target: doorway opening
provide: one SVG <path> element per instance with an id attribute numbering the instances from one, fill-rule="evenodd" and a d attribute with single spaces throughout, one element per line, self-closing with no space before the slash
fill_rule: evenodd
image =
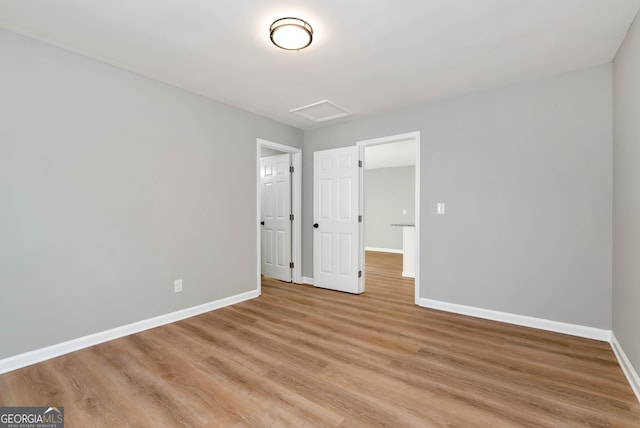
<path id="1" fill-rule="evenodd" d="M 402 253 L 403 262 L 402 277 L 414 277 L 414 303 L 418 304 L 420 296 L 420 164 L 420 131 L 356 142 L 365 168 L 361 169 L 360 207 L 365 221 L 361 223 L 360 240 L 360 248 L 361 266 L 365 269 L 366 250 L 375 251 Z M 406 197 L 402 200 L 401 194 L 407 189 L 398 188 L 395 197 L 396 203 L 387 204 L 386 208 L 398 211 L 386 217 L 388 225 L 376 225 L 369 220 L 381 213 L 374 211 L 376 203 L 385 205 L 386 201 L 365 200 L 365 191 L 371 196 L 372 192 L 367 192 L 367 183 L 372 184 L 375 176 L 390 185 L 404 186 L 401 182 L 409 171 L 396 170 L 390 175 L 381 174 L 380 171 L 374 174 L 375 169 L 397 168 L 395 167 L 410 167 L 415 168 L 413 176 L 413 205 L 407 202 Z M 372 227 L 385 227 L 383 234 L 380 230 L 373 230 Z M 385 220 L 376 218 L 377 223 Z M 389 182 L 396 179 L 396 184 Z M 371 211 L 367 212 L 368 207 Z"/>
<path id="2" fill-rule="evenodd" d="M 281 278 L 287 282 L 302 283 L 301 259 L 301 158 L 302 150 L 297 148 L 257 138 L 256 159 L 257 183 L 256 187 L 257 199 L 256 211 L 257 237 L 257 290 L 261 295 L 261 279 L 265 265 L 265 250 L 270 252 L 267 265 L 271 270 L 267 273 L 276 276 L 286 270 L 287 275 Z M 272 198 L 277 198 L 277 203 L 265 203 L 265 196 Z M 263 170 L 267 170 L 273 179 L 265 179 Z M 268 195 L 262 190 L 263 186 L 269 186 Z M 278 174 L 286 180 L 275 178 Z M 285 210 L 289 212 L 279 212 Z M 269 248 L 264 247 L 268 244 Z"/>

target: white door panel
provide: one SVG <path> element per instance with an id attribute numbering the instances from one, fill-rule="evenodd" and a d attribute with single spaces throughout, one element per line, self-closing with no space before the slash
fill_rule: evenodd
<path id="1" fill-rule="evenodd" d="M 263 230 L 262 241 L 262 251 L 263 265 L 265 264 L 269 265 L 273 265 L 273 255 L 272 251 L 270 251 L 273 245 L 273 235 L 272 230 Z M 264 271 L 264 265 L 263 267 L 263 273 Z"/>
<path id="2" fill-rule="evenodd" d="M 359 150 L 356 146 L 322 151 L 314 152 L 314 286 L 353 293 L 362 293 L 362 282 L 359 277 L 360 265 L 358 244 L 359 240 L 359 181 L 360 173 L 358 164 Z"/>
<path id="3" fill-rule="evenodd" d="M 262 250 L 262 274 L 284 281 L 291 282 L 291 223 L 290 216 L 291 210 L 290 157 L 289 153 L 262 158 L 260 163 L 261 185 Z"/>

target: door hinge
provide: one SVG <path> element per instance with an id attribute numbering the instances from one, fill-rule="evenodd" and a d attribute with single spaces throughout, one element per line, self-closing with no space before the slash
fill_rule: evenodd
<path id="1" fill-rule="evenodd" d="M 293 269 L 294 267 L 294 263 L 292 262 L 290 262 L 290 268 Z"/>
<path id="2" fill-rule="evenodd" d="M 362 222 L 363 220 L 363 219 L 362 215 L 359 215 L 358 218 L 358 222 Z"/>
<path id="3" fill-rule="evenodd" d="M 360 271 L 362 270 L 358 271 L 358 278 L 361 278 L 362 276 L 362 271 Z"/>
<path id="4" fill-rule="evenodd" d="M 290 221 L 293 221 L 294 219 L 294 214 L 290 214 Z"/>
<path id="5" fill-rule="evenodd" d="M 290 170 L 289 168 L 290 173 L 293 173 L 294 171 L 294 166 L 290 166 Z"/>
<path id="6" fill-rule="evenodd" d="M 363 167 L 363 161 L 361 160 L 358 161 L 358 166 L 361 167 Z"/>

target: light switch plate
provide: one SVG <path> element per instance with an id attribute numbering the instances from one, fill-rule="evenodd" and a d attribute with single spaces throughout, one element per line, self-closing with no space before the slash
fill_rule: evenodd
<path id="1" fill-rule="evenodd" d="M 437 203 L 437 214 L 440 215 L 444 215 L 445 213 L 445 203 Z"/>

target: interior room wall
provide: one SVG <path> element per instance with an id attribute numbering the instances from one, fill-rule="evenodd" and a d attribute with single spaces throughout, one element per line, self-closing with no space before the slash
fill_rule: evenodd
<path id="1" fill-rule="evenodd" d="M 421 297 L 446 302 L 604 329 L 611 329 L 611 286 L 612 108 L 611 63 L 600 66 L 499 89 L 444 100 L 376 117 L 326 127 L 306 132 L 303 165 L 304 198 L 303 205 L 303 267 L 305 276 L 313 277 L 312 229 L 313 181 L 313 155 L 315 151 L 352 145 L 359 141 L 415 131 L 421 131 L 421 237 Z M 436 202 L 446 202 L 446 216 L 436 215 Z"/>
<path id="2" fill-rule="evenodd" d="M 267 147 L 262 147 L 260 148 L 261 154 L 260 153 L 261 158 L 277 155 L 282 154 L 285 152 Z"/>
<path id="3" fill-rule="evenodd" d="M 0 179 L 0 290 L 0 358 L 6 357 L 256 289 L 256 141 L 257 137 L 301 148 L 304 134 L 299 130 L 87 58 L 0 29 Z M 174 295 L 173 280 L 183 279 L 183 292 Z"/>
<path id="4" fill-rule="evenodd" d="M 636 17 L 613 63 L 613 227 L 613 332 L 637 373 L 640 373 L 640 186 L 640 79 L 640 18 Z"/>
<path id="5" fill-rule="evenodd" d="M 364 222 L 365 246 L 386 249 L 403 250 L 402 228 L 389 226 L 393 224 L 415 224 L 415 166 L 397 167 L 369 169 L 364 170 L 364 201 L 365 207 L 363 220 Z M 402 214 L 405 209 L 407 214 Z"/>

